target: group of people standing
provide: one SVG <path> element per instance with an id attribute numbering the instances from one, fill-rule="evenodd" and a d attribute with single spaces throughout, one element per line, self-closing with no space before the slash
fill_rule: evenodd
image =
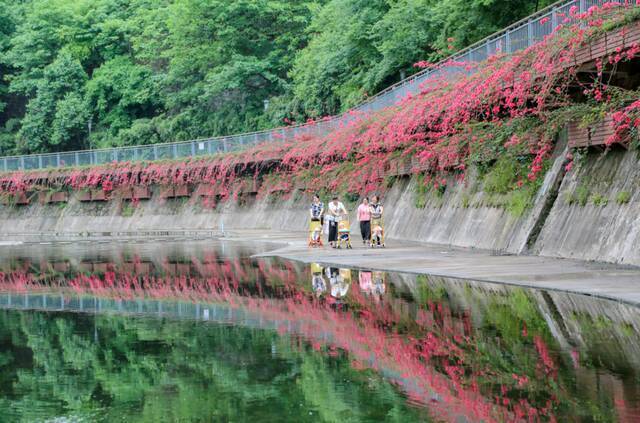
<path id="1" fill-rule="evenodd" d="M 323 227 L 328 224 L 328 241 L 331 247 L 335 248 L 338 235 L 338 223 L 342 220 L 348 219 L 348 211 L 344 205 L 336 195 L 328 204 L 327 211 L 324 206 L 318 195 L 314 195 L 310 210 L 310 216 L 312 221 L 319 221 Z M 372 231 L 382 231 L 382 220 L 384 209 L 381 203 L 378 195 L 374 195 L 370 202 L 368 197 L 364 197 L 357 210 L 357 218 L 359 222 L 363 245 L 371 242 Z"/>

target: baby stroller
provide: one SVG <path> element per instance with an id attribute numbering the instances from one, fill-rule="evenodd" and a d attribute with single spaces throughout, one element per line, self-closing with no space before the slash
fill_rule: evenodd
<path id="1" fill-rule="evenodd" d="M 377 247 L 385 247 L 385 243 L 384 228 L 383 220 L 384 219 L 380 218 L 376 219 L 371 219 L 371 234 L 370 245 L 372 248 Z"/>
<path id="2" fill-rule="evenodd" d="M 311 220 L 309 226 L 309 238 L 308 245 L 311 247 L 323 247 L 322 236 L 322 226 L 320 220 Z"/>
<path id="3" fill-rule="evenodd" d="M 344 244 L 347 249 L 352 249 L 350 234 L 350 225 L 348 216 L 344 215 L 338 222 L 338 231 L 336 247 L 339 248 Z"/>

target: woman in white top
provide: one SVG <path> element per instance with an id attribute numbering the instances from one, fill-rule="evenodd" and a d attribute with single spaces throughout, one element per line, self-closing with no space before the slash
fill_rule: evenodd
<path id="1" fill-rule="evenodd" d="M 328 213 L 326 214 L 326 218 L 329 223 L 329 235 L 328 240 L 330 245 L 334 248 L 336 247 L 338 222 L 340 221 L 341 216 L 348 214 L 345 207 L 343 203 L 339 201 L 338 197 L 336 195 L 328 205 Z"/>

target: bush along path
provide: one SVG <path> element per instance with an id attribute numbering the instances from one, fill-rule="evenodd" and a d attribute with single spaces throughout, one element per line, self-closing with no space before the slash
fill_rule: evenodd
<path id="1" fill-rule="evenodd" d="M 7 173 L 0 177 L 0 194 L 6 198 L 38 190 L 101 190 L 108 195 L 119 189 L 136 186 L 203 184 L 204 204 L 211 206 L 249 190 L 263 196 L 275 194 L 287 195 L 301 189 L 357 195 L 382 190 L 386 178 L 402 174 L 417 174 L 424 187 L 442 190 L 448 184 L 463 180 L 471 166 L 490 174 L 489 185 L 497 192 L 525 192 L 528 197 L 535 194 L 560 130 L 572 122 L 583 128 L 610 116 L 611 134 L 604 142 L 605 148 L 615 143 L 634 148 L 639 144 L 640 112 L 640 93 L 634 79 L 618 77 L 632 72 L 640 53 L 640 8 L 625 8 L 616 3 L 607 3 L 579 15 L 572 9 L 551 35 L 525 50 L 513 55 L 496 54 L 481 64 L 455 63 L 460 73 L 427 81 L 418 95 L 403 98 L 394 106 L 373 114 L 354 113 L 351 121 L 325 136 L 304 136 L 288 142 L 262 144 L 244 152 L 181 161 L 121 163 L 77 169 Z M 573 154 L 568 154 L 566 168 L 571 169 Z M 415 66 L 426 67 L 430 63 L 420 62 Z"/>

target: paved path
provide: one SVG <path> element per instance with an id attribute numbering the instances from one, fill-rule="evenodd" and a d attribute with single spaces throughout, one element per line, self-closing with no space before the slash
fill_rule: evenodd
<path id="1" fill-rule="evenodd" d="M 534 256 L 495 255 L 485 251 L 452 248 L 444 246 L 388 241 L 386 249 L 372 249 L 363 247 L 359 240 L 354 241 L 354 250 L 335 250 L 328 247 L 313 249 L 306 247 L 304 233 L 289 234 L 260 231 L 233 231 L 225 239 L 246 241 L 251 240 L 274 242 L 280 244 L 277 248 L 258 256 L 275 256 L 309 263 L 316 262 L 323 264 L 377 270 L 429 274 L 438 276 L 503 283 L 531 287 L 566 291 L 612 299 L 640 306 L 640 268 Z"/>

